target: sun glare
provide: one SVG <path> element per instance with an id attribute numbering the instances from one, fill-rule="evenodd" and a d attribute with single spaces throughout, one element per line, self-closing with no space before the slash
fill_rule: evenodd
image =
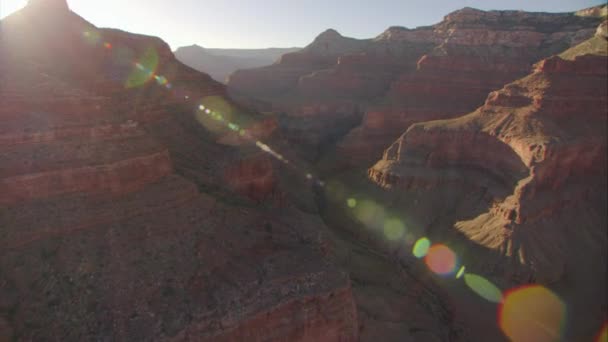
<path id="1" fill-rule="evenodd" d="M 0 2 L 0 19 L 1 19 L 24 7 L 27 3 L 27 0 L 3 0 L 1 1 Z"/>

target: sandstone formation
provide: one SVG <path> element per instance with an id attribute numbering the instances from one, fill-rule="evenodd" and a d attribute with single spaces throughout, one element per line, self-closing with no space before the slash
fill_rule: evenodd
<path id="1" fill-rule="evenodd" d="M 279 48 L 257 49 L 222 49 L 204 48 L 197 45 L 179 47 L 175 52 L 176 58 L 181 62 L 197 70 L 208 74 L 219 82 L 225 82 L 230 75 L 237 70 L 261 67 L 271 65 L 276 61 L 284 54 L 298 51 L 300 48 Z"/>
<path id="2" fill-rule="evenodd" d="M 487 94 L 527 74 L 533 64 L 539 60 L 577 44 L 593 35 L 598 20 L 586 20 L 570 14 L 525 13 L 513 11 L 493 11 L 487 12 L 466 8 L 446 16 L 443 22 L 434 26 L 434 34 L 440 37 L 440 42 L 417 61 L 417 70 L 411 73 L 403 73 L 392 83 L 381 104 L 372 106 L 367 112 L 360 127 L 354 130 L 339 144 L 337 155 L 356 156 L 363 165 L 378 157 L 378 151 L 389 144 L 391 139 L 398 137 L 401 131 L 417 121 L 451 118 L 470 111 L 482 104 Z"/>
<path id="3" fill-rule="evenodd" d="M 108 29 L 98 29 L 67 9 L 66 1 L 38 0 L 0 22 L 0 340 L 233 341 L 355 341 L 358 334 L 357 314 L 349 277 L 329 260 L 321 247 L 323 222 L 292 205 L 279 210 L 273 205 L 289 192 L 277 175 L 276 163 L 249 143 L 234 138 L 229 128 L 217 129 L 199 118 L 196 109 L 202 102 L 221 112 L 248 131 L 252 139 L 271 139 L 273 126 L 230 102 L 222 85 L 176 61 L 168 46 L 159 39 Z M 259 207 L 234 190 L 270 203 Z"/>
<path id="4" fill-rule="evenodd" d="M 602 321 L 605 311 L 606 263 L 606 205 L 607 167 L 608 47 L 605 34 L 601 33 L 559 55 L 543 60 L 535 65 L 531 74 L 490 94 L 482 106 L 470 114 L 454 119 L 433 121 L 415 124 L 384 152 L 383 158 L 368 171 L 370 179 L 391 192 L 403 192 L 420 199 L 417 208 L 408 208 L 405 212 L 424 211 L 428 208 L 440 208 L 441 198 L 428 199 L 433 192 L 456 191 L 480 195 L 459 202 L 450 214 L 454 230 L 481 249 L 486 250 L 491 257 L 467 260 L 487 273 L 501 279 L 508 285 L 536 282 L 552 285 L 569 305 L 568 339 L 577 340 L 582 336 L 591 337 Z M 437 228 L 445 235 L 448 227 Z"/>
<path id="5" fill-rule="evenodd" d="M 336 152 L 329 155 L 330 161 L 336 158 L 346 166 L 366 167 L 380 156 L 380 152 L 414 122 L 454 117 L 473 110 L 482 104 L 487 94 L 527 74 L 534 63 L 577 44 L 593 35 L 602 18 L 590 15 L 531 13 L 516 11 L 480 11 L 469 7 L 447 15 L 442 22 L 433 26 L 410 29 L 393 26 L 372 40 L 354 40 L 343 37 L 332 30 L 323 33 L 310 45 L 301 51 L 286 55 L 276 64 L 268 67 L 238 72 L 229 79 L 228 86 L 236 95 L 246 95 L 271 104 L 271 111 L 286 114 L 287 130 L 292 126 L 317 124 L 315 133 L 326 138 L 308 137 L 310 149 L 330 150 L 338 138 Z M 350 114 L 351 120 L 344 120 L 341 127 L 335 127 L 336 118 L 345 116 L 331 108 L 346 105 L 355 108 Z M 314 106 L 328 108 L 311 117 L 293 119 L 306 109 Z M 341 140 L 342 131 L 355 128 Z"/>

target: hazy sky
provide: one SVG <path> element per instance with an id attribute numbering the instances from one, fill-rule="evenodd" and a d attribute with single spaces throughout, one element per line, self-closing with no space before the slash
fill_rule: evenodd
<path id="1" fill-rule="evenodd" d="M 169 43 L 173 49 L 186 45 L 197 44 L 205 47 L 248 48 L 306 46 L 318 34 L 328 28 L 334 28 L 344 35 L 359 38 L 368 38 L 376 36 L 390 26 L 401 26 L 412 27 L 437 23 L 449 12 L 467 6 L 486 10 L 499 9 L 557 12 L 572 11 L 604 3 L 603 0 L 393 0 L 105 0 L 68 0 L 71 9 L 99 27 L 111 27 L 133 32 L 159 36 Z M 26 4 L 26 0 L 0 0 L 0 19 Z"/>

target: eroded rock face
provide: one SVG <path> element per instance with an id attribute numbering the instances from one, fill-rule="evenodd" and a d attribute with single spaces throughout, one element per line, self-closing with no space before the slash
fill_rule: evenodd
<path id="1" fill-rule="evenodd" d="M 606 265 L 606 237 L 603 232 L 607 223 L 605 208 L 607 203 L 605 192 L 596 190 L 606 188 L 607 152 L 606 110 L 608 103 L 606 41 L 596 37 L 562 54 L 537 63 L 532 74 L 490 94 L 484 105 L 472 113 L 459 118 L 415 124 L 385 152 L 382 160 L 369 170 L 370 179 L 386 189 L 413 194 L 432 193 L 456 184 L 473 193 L 480 189 L 484 195 L 477 199 L 477 208 L 487 206 L 486 211 L 458 210 L 452 228 L 501 258 L 490 257 L 480 268 L 506 280 L 508 284 L 520 284 L 532 280 L 545 284 L 553 284 L 577 314 L 571 321 L 570 337 L 591 336 L 602 320 L 606 308 L 596 300 L 604 296 L 605 281 L 596 282 L 590 279 L 605 279 Z M 418 210 L 422 211 L 432 200 L 420 203 Z M 602 44 L 603 48 L 594 49 L 595 44 Z"/>
<path id="2" fill-rule="evenodd" d="M 365 113 L 361 124 L 338 142 L 329 159 L 338 158 L 345 167 L 367 167 L 381 156 L 381 152 L 411 124 L 426 120 L 451 118 L 473 110 L 482 104 L 489 92 L 499 89 L 504 85 L 526 75 L 537 61 L 576 45 L 592 36 L 602 18 L 571 13 L 554 14 L 513 11 L 480 11 L 469 7 L 447 15 L 443 21 L 433 26 L 413 29 L 391 27 L 374 39 L 359 41 L 348 40 L 331 30 L 323 34 L 308 47 L 299 52 L 287 55 L 278 63 L 269 67 L 235 73 L 227 84 L 233 91 L 272 103 L 275 111 L 293 115 L 298 107 L 331 104 L 338 99 L 349 102 Z M 316 117 L 331 123 L 336 113 L 330 111 Z M 321 132 L 327 136 L 336 135 L 336 128 L 327 125 Z M 311 149 L 333 150 L 333 145 L 311 145 Z"/>
<path id="3" fill-rule="evenodd" d="M 221 85 L 176 61 L 167 45 L 161 39 L 97 28 L 68 10 L 65 1 L 32 1 L 25 9 L 1 20 L 0 46 L 0 339 L 117 340 L 301 341 L 328 340 L 356 341 L 358 333 L 357 314 L 348 276 L 329 261 L 323 248 L 322 221 L 294 207 L 275 209 L 283 194 L 276 167 L 250 141 L 271 139 L 277 124 L 234 105 Z M 201 102 L 241 125 L 249 140 L 239 138 L 232 128 L 213 126 L 201 118 Z M 270 204 L 265 208 L 252 204 L 248 197 Z"/>
<path id="4" fill-rule="evenodd" d="M 345 155 L 359 165 L 363 165 L 378 157 L 378 153 L 411 124 L 426 120 L 451 118 L 473 110 L 482 104 L 488 92 L 499 89 L 504 85 L 526 75 L 534 62 L 575 45 L 592 36 L 599 19 L 577 17 L 571 14 L 551 14 L 510 11 L 494 11 L 488 12 L 467 8 L 446 16 L 443 22 L 434 27 L 433 33 L 440 41 L 433 50 L 421 57 L 414 72 L 402 73 L 392 83 L 384 98 L 384 104 L 368 110 L 361 126 L 354 130 L 338 144 L 337 155 Z M 361 150 L 360 145 L 368 145 Z M 506 24 L 515 22 L 519 24 Z"/>

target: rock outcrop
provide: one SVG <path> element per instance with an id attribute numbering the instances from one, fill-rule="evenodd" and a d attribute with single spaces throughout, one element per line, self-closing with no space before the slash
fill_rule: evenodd
<path id="1" fill-rule="evenodd" d="M 274 162 L 250 142 L 234 138 L 237 123 L 251 139 L 270 139 L 275 125 L 233 104 L 220 84 L 176 61 L 168 46 L 159 39 L 108 29 L 98 29 L 67 9 L 66 1 L 37 0 L 0 23 L 0 340 L 96 340 L 141 341 L 145 340 L 204 341 L 356 341 L 358 333 L 357 314 L 349 277 L 329 261 L 323 248 L 322 222 L 292 206 L 274 209 L 287 189 L 280 182 Z M 225 115 L 231 127 L 214 126 L 200 117 L 202 103 Z M 254 206 L 247 196 L 270 205 Z"/>
<path id="2" fill-rule="evenodd" d="M 434 38 L 439 40 L 436 46 L 418 60 L 416 70 L 409 73 L 405 72 L 392 82 L 380 105 L 374 105 L 365 114 L 362 125 L 354 130 L 339 143 L 336 155 L 342 155 L 359 165 L 364 165 L 377 158 L 380 151 L 412 124 L 421 121 L 451 118 L 471 111 L 482 104 L 488 93 L 527 74 L 535 62 L 573 46 L 592 36 L 600 19 L 579 17 L 572 14 L 529 13 L 514 11 L 494 11 L 486 12 L 470 8 L 466 8 L 446 16 L 443 22 L 433 27 Z"/>
<path id="3" fill-rule="evenodd" d="M 569 332 L 571 339 L 592 335 L 601 322 L 605 311 L 606 248 L 605 228 L 608 222 L 605 209 L 607 204 L 606 189 L 607 159 L 608 49 L 604 36 L 596 36 L 565 52 L 537 63 L 531 74 L 490 94 L 483 105 L 474 112 L 456 119 L 433 121 L 412 125 L 384 154 L 383 159 L 369 170 L 369 177 L 383 188 L 398 192 L 430 194 L 457 185 L 466 192 L 483 194 L 472 202 L 474 211 L 461 202 L 452 214 L 453 229 L 499 258 L 491 257 L 484 261 L 468 260 L 511 285 L 534 281 L 554 286 L 572 309 Z M 417 210 L 430 205 L 422 200 Z"/>
<path id="4" fill-rule="evenodd" d="M 331 143 L 337 142 L 336 150 L 327 157 L 331 160 L 339 160 L 339 165 L 351 167 L 367 167 L 381 155 L 381 151 L 413 123 L 426 120 L 451 118 L 473 110 L 482 104 L 488 93 L 527 74 L 535 62 L 571 47 L 591 37 L 602 19 L 591 15 L 532 13 L 517 11 L 481 11 L 469 7 L 447 15 L 442 22 L 433 26 L 410 29 L 393 26 L 374 39 L 357 41 L 345 38 L 332 30 L 323 33 L 309 46 L 299 52 L 286 55 L 276 65 L 234 73 L 227 85 L 234 93 L 250 96 L 273 105 L 272 110 L 292 117 L 304 107 L 321 106 L 331 107 L 337 103 L 347 103 L 358 110 L 350 113 L 354 119 L 364 112 L 362 123 L 342 139 L 333 139 Z M 331 125 L 338 113 L 328 110 L 317 114 L 314 120 L 329 123 L 314 133 L 333 138 L 344 130 Z M 311 139 L 310 149 L 332 150 L 333 144 L 323 144 L 330 139 Z M 311 118 L 292 120 L 308 122 Z"/>

